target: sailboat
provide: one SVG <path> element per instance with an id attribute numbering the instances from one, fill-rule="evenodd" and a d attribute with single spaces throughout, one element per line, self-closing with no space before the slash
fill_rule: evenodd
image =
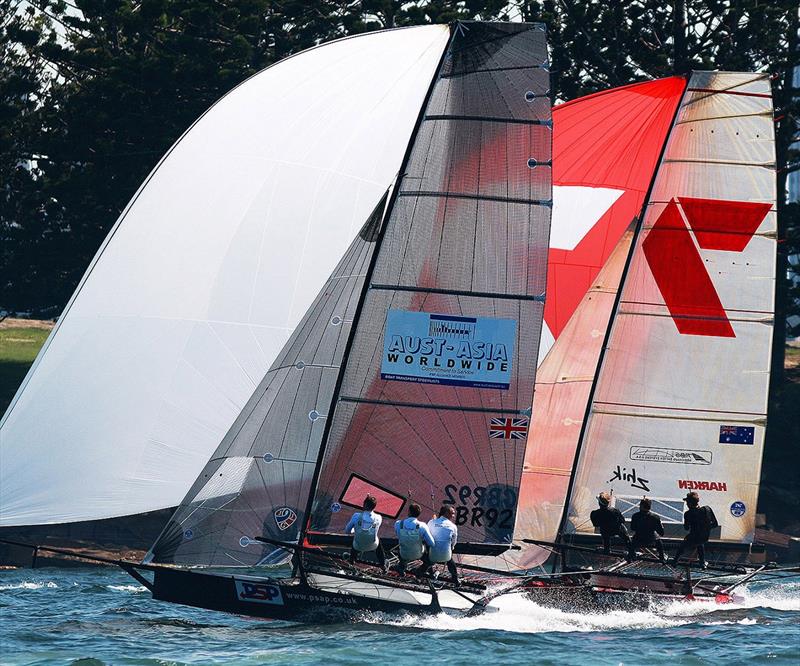
<path id="1" fill-rule="evenodd" d="M 142 563 L 116 562 L 145 584 L 157 599 L 257 616 L 291 618 L 322 609 L 475 612 L 501 593 L 521 590 L 537 598 L 596 599 L 599 592 L 724 598 L 732 584 L 696 583 L 673 571 L 626 572 L 617 557 L 608 562 L 585 547 L 597 538 L 586 527 L 586 495 L 613 483 L 617 505 L 629 514 L 634 503 L 624 483 L 644 482 L 666 524 L 680 525 L 672 483 L 704 483 L 688 476 L 695 457 L 710 452 L 695 442 L 679 446 L 657 441 L 669 428 L 723 427 L 747 440 L 757 469 L 763 446 L 774 274 L 774 153 L 768 80 L 757 74 L 701 73 L 630 86 L 580 100 L 584 113 L 572 117 L 564 104 L 564 142 L 551 157 L 552 122 L 545 31 L 537 24 L 457 23 L 426 43 L 423 52 L 430 66 L 415 71 L 412 97 L 419 103 L 397 176 L 387 185 L 352 242 Z M 348 546 L 343 524 L 369 492 L 389 525 L 412 500 L 432 512 L 445 503 L 456 507 L 463 583 L 389 576 L 367 563 L 347 563 L 339 555 Z M 607 222 L 578 237 L 548 239 L 554 180 L 562 190 L 561 214 L 578 218 L 589 210 Z M 344 58 L 361 37 L 335 42 L 291 58 L 293 74 Z M 722 538 L 736 547 L 752 539 L 755 498 L 750 492 L 738 521 L 725 519 Z M 682 402 L 667 380 L 681 358 L 682 381 L 698 389 Z M 729 448 L 708 458 L 707 472 L 728 469 L 741 453 Z M 417 28 L 371 35 L 376 52 L 387 58 L 398 35 Z M 732 494 L 757 489 L 758 470 L 751 468 L 739 483 L 721 481 Z M 702 375 L 695 359 L 708 358 L 740 379 Z M 604 112 L 610 125 L 587 132 L 589 104 Z M 606 473 L 600 463 L 621 454 L 638 456 Z M 289 578 L 263 573 L 289 558 L 293 567 Z M 567 276 L 579 285 L 572 292 L 552 288 Z M 635 438 L 637 450 L 619 452 L 613 447 Z M 537 362 L 542 356 L 536 399 L 532 401 Z M 673 286 L 690 274 L 696 282 Z"/>

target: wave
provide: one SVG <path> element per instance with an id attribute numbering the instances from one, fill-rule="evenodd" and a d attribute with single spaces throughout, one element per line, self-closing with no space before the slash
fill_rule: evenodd
<path id="1" fill-rule="evenodd" d="M 35 582 L 25 581 L 27 582 L 16 583 L 4 585 L 0 585 L 0 591 L 13 590 L 36 590 L 46 588 L 56 588 L 60 587 L 56 583 L 51 581 L 39 582 Z"/>
<path id="2" fill-rule="evenodd" d="M 648 610 L 617 610 L 593 613 L 563 610 L 537 604 L 526 596 L 519 594 L 504 596 L 493 601 L 490 607 L 493 611 L 474 617 L 453 616 L 446 614 L 425 617 L 407 616 L 400 618 L 368 618 L 367 622 L 389 624 L 400 627 L 445 631 L 471 631 L 486 630 L 522 633 L 562 633 L 660 629 L 696 624 L 709 626 L 722 625 L 747 625 L 759 623 L 759 617 L 741 616 L 743 610 L 768 609 L 800 613 L 800 583 L 768 585 L 763 584 L 744 586 L 732 603 L 720 604 L 699 601 L 653 602 Z M 726 617 L 730 611 L 737 611 L 736 617 Z"/>

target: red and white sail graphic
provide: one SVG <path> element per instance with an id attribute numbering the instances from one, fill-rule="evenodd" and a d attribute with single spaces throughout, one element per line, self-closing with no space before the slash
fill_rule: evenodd
<path id="1" fill-rule="evenodd" d="M 682 496 L 695 489 L 720 519 L 721 530 L 711 538 L 731 542 L 752 541 L 766 419 L 773 321 L 776 245 L 774 139 L 770 86 L 767 74 L 693 73 L 682 100 L 634 249 L 595 390 L 569 502 L 567 532 L 593 532 L 587 518 L 599 490 L 612 490 L 623 513 L 633 508 L 644 494 L 655 500 L 670 535 L 681 535 Z"/>

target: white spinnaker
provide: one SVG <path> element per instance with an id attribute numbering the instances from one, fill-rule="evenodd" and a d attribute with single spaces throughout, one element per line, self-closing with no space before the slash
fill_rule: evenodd
<path id="1" fill-rule="evenodd" d="M 702 503 L 713 507 L 722 529 L 711 537 L 731 542 L 752 542 L 765 429 L 773 327 L 776 245 L 774 138 L 770 86 L 767 75 L 713 72 L 692 74 L 662 161 L 632 258 L 598 380 L 569 501 L 567 532 L 593 532 L 588 519 L 598 491 L 613 489 L 618 509 L 630 515 L 644 494 L 654 499 L 654 509 L 668 523 L 680 523 L 684 506 L 681 500 L 689 490 L 698 490 Z M 697 305 L 703 274 L 708 276 L 724 312 L 720 318 L 711 305 Z M 756 215 L 755 233 L 734 229 L 731 220 Z M 667 525 L 667 536 L 684 534 L 679 525 Z M 743 249 L 722 249 L 740 237 Z"/>
<path id="2" fill-rule="evenodd" d="M 0 526 L 70 522 L 129 515 L 177 505 L 218 444 L 352 240 L 396 175 L 421 105 L 449 37 L 447 26 L 427 26 L 367 34 L 345 39 L 303 52 L 255 75 L 220 100 L 183 135 L 141 187 L 108 236 L 0 424 Z"/>

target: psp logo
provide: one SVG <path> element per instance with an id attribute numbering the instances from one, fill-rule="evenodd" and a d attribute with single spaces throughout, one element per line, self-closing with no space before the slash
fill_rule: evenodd
<path id="1" fill-rule="evenodd" d="M 296 512 L 289 507 L 284 506 L 274 510 L 274 518 L 278 528 L 282 531 L 286 530 L 296 522 L 297 518 Z"/>
<path id="2" fill-rule="evenodd" d="M 276 605 L 282 605 L 284 604 L 280 587 L 276 585 L 246 581 L 236 580 L 235 582 L 238 599 L 244 601 Z"/>

